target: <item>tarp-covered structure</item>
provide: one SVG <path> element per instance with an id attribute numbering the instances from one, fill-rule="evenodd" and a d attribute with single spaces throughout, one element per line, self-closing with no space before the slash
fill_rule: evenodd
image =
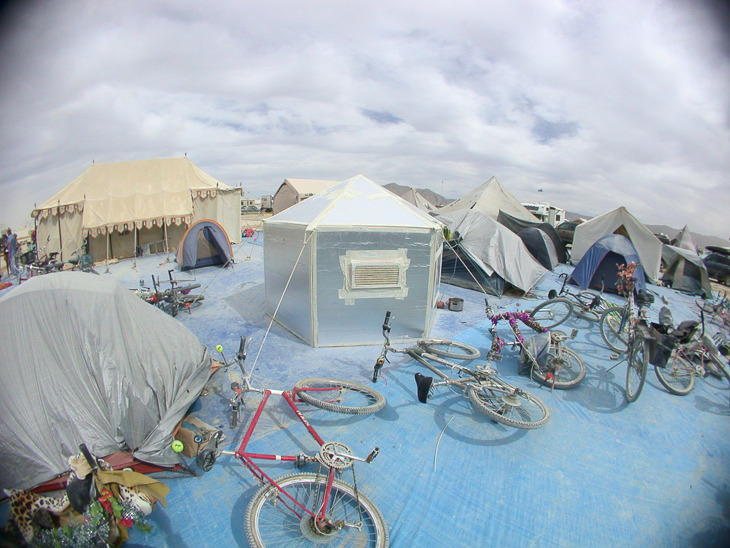
<path id="1" fill-rule="evenodd" d="M 617 234 L 611 234 L 601 238 L 590 247 L 575 267 L 569 280 L 584 289 L 602 290 L 614 294 L 618 293 L 617 286 L 619 267 L 633 262 L 638 263 L 634 275 L 636 280 L 635 285 L 636 291 L 644 290 L 646 286 L 645 273 L 639 254 L 632 242 L 624 236 Z"/>
<path id="2" fill-rule="evenodd" d="M 215 265 L 227 266 L 233 263 L 233 251 L 228 236 L 222 226 L 213 220 L 201 220 L 190 226 L 184 235 L 179 246 L 176 259 L 182 270 L 186 270 Z"/>
<path id="3" fill-rule="evenodd" d="M 576 263 L 580 261 L 591 246 L 604 236 L 612 234 L 618 234 L 628 238 L 636 249 L 645 273 L 653 281 L 659 280 L 662 248 L 662 243 L 646 226 L 639 221 L 624 207 L 620 207 L 580 224 L 576 227 L 571 254 L 572 261 Z"/>
<path id="4" fill-rule="evenodd" d="M 62 259 L 70 259 L 72 253 L 83 246 L 84 240 L 88 237 L 88 251 L 97 261 L 113 258 L 133 257 L 139 251 L 154 253 L 177 249 L 185 230 L 197 220 L 212 219 L 224 227 L 233 242 L 241 242 L 240 206 L 242 189 L 224 184 L 203 171 L 187 158 L 176 158 L 94 164 L 61 191 L 33 210 L 32 215 L 37 220 L 37 238 L 39 247 L 46 247 L 45 252 L 58 251 Z"/>
<path id="5" fill-rule="evenodd" d="M 393 327 L 393 336 L 400 339 L 412 339 L 427 336 L 434 319 L 439 285 L 443 238 L 441 223 L 368 178 L 359 174 L 264 221 L 264 260 L 266 312 L 279 323 L 312 346 L 338 346 L 382 343 L 379 330 L 372 327 L 381 324 L 386 311 L 391 311 L 398 318 Z"/>
<path id="6" fill-rule="evenodd" d="M 546 222 L 533 222 L 518 218 L 508 214 L 501 210 L 496 220 L 501 224 L 517 234 L 526 228 L 537 228 L 547 235 L 553 243 L 557 257 L 559 263 L 566 263 L 568 258 L 564 243 L 558 233 L 554 226 Z"/>
<path id="7" fill-rule="evenodd" d="M 304 179 L 294 179 L 286 178 L 274 195 L 272 202 L 272 210 L 275 215 L 294 205 L 304 200 L 341 182 L 334 180 Z"/>
<path id="8" fill-rule="evenodd" d="M 0 298 L 0 355 L 3 359 L 0 378 L 0 488 L 29 488 L 68 470 L 68 457 L 78 453 L 79 444 L 85 443 L 93 454 L 102 456 L 121 451 L 129 451 L 140 460 L 162 466 L 172 466 L 180 462 L 180 457 L 170 449 L 174 428 L 200 393 L 211 374 L 211 359 L 206 349 L 192 332 L 168 315 L 143 301 L 114 279 L 80 272 L 62 272 L 33 278 Z"/>
<path id="9" fill-rule="evenodd" d="M 667 265 L 662 275 L 661 281 L 676 290 L 692 295 L 708 297 L 712 295 L 711 285 L 706 266 L 698 254 L 684 248 L 664 245 L 663 257 Z"/>
<path id="10" fill-rule="evenodd" d="M 508 191 L 500 183 L 494 175 L 486 182 L 462 197 L 440 208 L 437 212 L 445 214 L 460 210 L 472 210 L 481 212 L 496 221 L 501 211 L 519 219 L 537 223 L 541 221 L 528 210 Z"/>
<path id="11" fill-rule="evenodd" d="M 524 292 L 529 291 L 547 271 L 532 256 L 519 236 L 484 214 L 474 210 L 464 209 L 442 214 L 438 213 L 435 217 L 446 225 L 451 235 L 450 245 L 445 249 L 442 270 L 442 281 L 449 284 L 483 291 L 500 296 L 510 285 Z"/>

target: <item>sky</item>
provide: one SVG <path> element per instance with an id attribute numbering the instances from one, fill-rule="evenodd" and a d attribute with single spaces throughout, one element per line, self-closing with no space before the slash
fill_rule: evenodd
<path id="1" fill-rule="evenodd" d="M 223 183 L 242 187 L 247 198 L 274 193 L 285 178 L 346 179 L 360 173 L 379 183 L 428 188 L 448 198 L 458 198 L 494 176 L 521 202 L 541 201 L 592 217 L 623 205 L 645 224 L 660 224 L 730 238 L 730 12 L 720 0 L 448 0 L 187 1 L 30 0 L 4 3 L 0 9 L 0 226 L 19 228 L 30 219 L 30 211 L 69 184 L 93 163 L 187 156 L 198 166 Z"/>

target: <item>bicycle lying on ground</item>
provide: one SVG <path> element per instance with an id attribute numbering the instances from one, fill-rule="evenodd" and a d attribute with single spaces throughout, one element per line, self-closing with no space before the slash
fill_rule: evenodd
<path id="1" fill-rule="evenodd" d="M 388 547 L 388 530 L 382 514 L 371 500 L 359 491 L 355 475 L 354 463 L 359 462 L 371 463 L 380 450 L 376 446 L 366 458 L 355 456 L 348 446 L 339 442 L 325 442 L 306 419 L 296 404 L 304 402 L 327 410 L 352 414 L 375 413 L 385 405 L 385 400 L 377 391 L 355 383 L 330 379 L 307 379 L 299 382 L 293 389 L 284 391 L 267 388 L 254 388 L 250 383 L 251 375 L 245 368 L 245 338 L 241 337 L 240 345 L 235 360 L 243 373 L 243 382 L 230 384 L 235 396 L 229 401 L 232 412 L 231 424 L 237 425 L 240 407 L 245 404 L 244 395 L 253 391 L 263 395 L 238 448 L 233 451 L 218 449 L 221 431 L 214 434 L 210 442 L 199 454 L 195 462 L 205 471 L 209 471 L 220 454 L 235 457 L 254 477 L 262 486 L 249 502 L 245 517 L 245 525 L 248 541 L 253 546 L 303 546 L 329 544 L 340 546 L 375 547 Z M 315 454 L 280 455 L 250 452 L 247 448 L 261 416 L 271 396 L 281 396 L 320 448 Z M 317 473 L 296 473 L 273 479 L 256 464 L 255 460 L 291 462 L 297 469 L 313 463 L 319 467 Z M 352 485 L 337 478 L 348 468 L 352 470 Z M 222 346 L 216 349 L 222 353 Z"/>
<path id="2" fill-rule="evenodd" d="M 384 342 L 380 357 L 376 361 L 372 380 L 376 382 L 382 368 L 387 359 L 388 352 L 407 354 L 424 366 L 442 380 L 437 381 L 420 373 L 415 374 L 418 399 L 420 403 L 427 403 L 433 389 L 440 386 L 459 388 L 475 408 L 496 422 L 517 428 L 532 429 L 543 426 L 549 419 L 549 410 L 539 398 L 520 388 L 511 385 L 499 377 L 497 372 L 489 363 L 471 368 L 445 359 L 472 360 L 479 357 L 480 353 L 476 348 L 460 342 L 442 339 L 418 339 L 415 346 L 400 350 L 390 346 L 390 329 L 391 313 L 387 311 L 383 325 Z M 429 362 L 435 362 L 446 366 L 457 374 L 458 378 L 453 378 Z"/>
<path id="3" fill-rule="evenodd" d="M 572 314 L 593 322 L 598 322 L 604 310 L 609 307 L 609 303 L 603 298 L 602 293 L 591 290 L 584 290 L 574 293 L 569 290 L 567 285 L 569 277 L 567 273 L 561 273 L 562 285 L 559 291 L 553 289 L 548 292 L 548 299 L 530 311 L 530 315 L 544 327 L 548 329 L 558 326 L 567 320 Z"/>
<path id="4" fill-rule="evenodd" d="M 173 278 L 172 274 L 172 270 L 168 270 L 170 288 L 163 290 L 159 289 L 160 282 L 155 279 L 154 275 L 152 276 L 153 290 L 143 287 L 136 289 L 134 293 L 146 302 L 155 306 L 174 317 L 183 309 L 189 312 L 193 309 L 201 306 L 204 299 L 203 295 L 194 295 L 189 292 L 202 286 L 198 283 L 180 286 L 178 281 Z"/>
<path id="5" fill-rule="evenodd" d="M 574 339 L 578 331 L 574 328 L 569 338 L 563 331 L 549 331 L 538 322 L 526 311 L 495 313 L 490 304 L 488 298 L 485 298 L 486 312 L 492 324 L 490 331 L 494 340 L 487 357 L 487 361 L 498 361 L 502 358 L 501 351 L 504 346 L 519 347 L 521 361 L 529 372 L 532 379 L 551 388 L 566 389 L 576 387 L 586 376 L 586 367 L 579 355 L 564 345 L 568 338 Z M 499 321 L 506 321 L 514 337 L 514 342 L 506 342 L 496 331 Z M 518 321 L 535 331 L 536 335 L 526 338 L 522 334 L 518 325 Z"/>
<path id="6" fill-rule="evenodd" d="M 713 300 L 709 299 L 697 299 L 696 303 L 700 311 L 709 318 L 709 320 L 725 327 L 730 327 L 730 302 L 724 292 L 721 297 Z"/>
<path id="7" fill-rule="evenodd" d="M 619 292 L 627 296 L 625 305 L 611 307 L 604 311 L 599 322 L 602 337 L 611 349 L 620 354 L 625 354 L 624 358 L 609 369 L 609 371 L 621 363 L 627 362 L 626 381 L 626 398 L 629 403 L 633 402 L 639 397 L 644 385 L 648 368 L 649 350 L 649 341 L 652 337 L 650 330 L 645 318 L 644 308 L 649 306 L 654 300 L 654 296 L 641 290 L 634 299 L 635 280 L 633 276 L 637 263 L 632 263 L 619 266 Z"/>

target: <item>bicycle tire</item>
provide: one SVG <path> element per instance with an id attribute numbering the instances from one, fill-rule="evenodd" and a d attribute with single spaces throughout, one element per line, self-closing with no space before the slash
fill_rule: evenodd
<path id="1" fill-rule="evenodd" d="M 585 364 L 581 357 L 574 351 L 566 347 L 561 347 L 559 354 L 554 347 L 549 351 L 545 368 L 539 367 L 533 365 L 532 372 L 532 377 L 541 384 L 558 389 L 569 389 L 575 387 L 585 378 L 587 371 Z M 555 380 L 547 378 L 547 373 L 555 370 L 560 365 L 559 371 L 556 376 Z"/>
<path id="2" fill-rule="evenodd" d="M 694 387 L 695 377 L 695 369 L 694 365 L 680 356 L 673 352 L 664 367 L 654 365 L 656 375 L 661 384 L 672 394 L 681 396 L 689 394 Z"/>
<path id="3" fill-rule="evenodd" d="M 628 349 L 628 337 L 630 329 L 628 318 L 625 317 L 627 310 L 623 307 L 619 306 L 615 306 L 609 308 L 603 312 L 599 324 L 599 328 L 603 339 L 610 349 L 620 353 L 625 353 Z"/>
<path id="4" fill-rule="evenodd" d="M 717 310 L 717 306 L 711 303 L 708 303 L 706 300 L 698 298 L 696 299 L 696 303 L 699 309 L 708 314 L 715 314 L 716 310 Z"/>
<path id="5" fill-rule="evenodd" d="M 480 411 L 496 422 L 522 429 L 536 429 L 546 424 L 550 416 L 547 406 L 536 396 L 507 384 L 498 382 L 490 378 L 489 384 L 477 383 L 472 383 L 467 386 L 467 395 L 472 404 Z M 514 396 L 512 403 L 505 401 L 505 397 L 511 397 Z"/>
<path id="6" fill-rule="evenodd" d="M 643 338 L 639 336 L 633 341 L 629 352 L 627 369 L 626 374 L 626 398 L 629 403 L 636 401 L 641 393 L 646 379 L 648 367 L 648 346 L 646 342 Z"/>
<path id="7" fill-rule="evenodd" d="M 203 295 L 183 295 L 179 297 L 178 298 L 178 302 L 183 303 L 190 303 L 203 301 L 206 297 Z"/>
<path id="8" fill-rule="evenodd" d="M 343 527 L 328 534 L 315 531 L 312 518 L 307 512 L 300 519 L 296 514 L 302 514 L 302 510 L 274 485 L 264 485 L 253 497 L 246 510 L 245 521 L 246 535 L 251 547 L 318 545 L 336 541 L 336 546 L 356 546 L 366 548 L 386 548 L 389 543 L 388 529 L 382 513 L 369 498 L 349 484 L 336 479 L 332 483 L 331 497 L 328 503 L 327 514 L 332 523 L 339 520 L 362 521 L 361 527 Z M 307 509 L 318 509 L 322 503 L 319 497 L 325 492 L 327 476 L 309 473 L 295 473 L 276 479 L 277 484 Z"/>
<path id="9" fill-rule="evenodd" d="M 729 382 L 730 382 L 730 373 L 728 370 L 728 365 L 724 363 L 711 353 L 708 353 L 706 361 L 710 361 L 719 374 L 721 381 L 723 378 Z"/>
<path id="10" fill-rule="evenodd" d="M 543 328 L 550 329 L 555 327 L 566 321 L 572 315 L 574 308 L 573 304 L 569 299 L 562 297 L 559 297 L 545 301 L 529 312 L 533 319 L 539 323 Z"/>
<path id="11" fill-rule="evenodd" d="M 423 347 L 430 353 L 443 357 L 462 360 L 471 360 L 480 357 L 480 351 L 474 347 L 457 341 L 434 339 L 426 339 L 421 342 Z M 461 350 L 462 352 L 454 351 L 453 349 Z"/>
<path id="12" fill-rule="evenodd" d="M 386 403 L 385 397 L 377 391 L 361 384 L 342 380 L 323 378 L 311 378 L 298 381 L 295 385 L 297 389 L 296 396 L 303 401 L 319 408 L 338 413 L 359 415 L 372 414 L 382 409 Z M 307 391 L 306 388 L 324 388 L 330 390 L 318 391 Z M 336 388 L 338 393 L 333 394 Z"/>

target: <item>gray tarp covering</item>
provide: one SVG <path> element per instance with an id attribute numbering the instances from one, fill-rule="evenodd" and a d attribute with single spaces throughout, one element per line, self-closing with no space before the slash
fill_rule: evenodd
<path id="1" fill-rule="evenodd" d="M 177 464 L 181 459 L 170 448 L 174 428 L 203 388 L 211 373 L 211 360 L 207 350 L 189 330 L 171 317 L 140 299 L 114 279 L 78 272 L 61 272 L 31 279 L 0 299 L 0 488 L 29 488 L 68 470 L 68 456 L 78 453 L 79 443 L 85 443 L 93 453 L 103 456 L 118 451 L 132 451 L 135 457 L 143 461 L 165 466 Z"/>
<path id="2" fill-rule="evenodd" d="M 445 224 L 455 237 L 457 232 L 461 238 L 459 248 L 468 254 L 472 261 L 489 276 L 495 272 L 506 281 L 522 291 L 528 292 L 547 271 L 531 255 L 520 238 L 508 229 L 481 212 L 465 209 L 443 214 L 438 214 L 434 216 Z"/>

